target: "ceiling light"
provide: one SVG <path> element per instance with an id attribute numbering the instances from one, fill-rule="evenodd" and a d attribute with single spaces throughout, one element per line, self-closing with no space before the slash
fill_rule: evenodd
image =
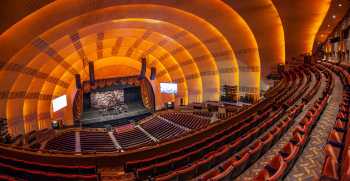
<path id="1" fill-rule="evenodd" d="M 328 27 L 330 27 L 329 23 L 327 26 Z"/>
<path id="2" fill-rule="evenodd" d="M 340 3 L 339 2 L 338 7 L 342 7 L 342 4 Z"/>
<path id="3" fill-rule="evenodd" d="M 336 17 L 336 15 L 332 15 L 332 18 L 335 19 Z"/>

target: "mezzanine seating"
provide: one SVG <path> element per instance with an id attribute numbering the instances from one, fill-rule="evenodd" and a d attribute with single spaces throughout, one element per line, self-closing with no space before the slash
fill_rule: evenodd
<path id="1" fill-rule="evenodd" d="M 319 99 L 314 103 L 312 108 L 310 108 L 304 117 L 294 129 L 292 138 L 290 140 L 268 164 L 259 172 L 257 177 L 253 180 L 261 181 L 276 180 L 281 180 L 289 171 L 293 166 L 295 162 L 301 154 L 309 139 L 311 134 L 312 130 L 315 126 L 327 104 L 329 97 L 334 87 L 334 80 L 330 73 L 324 73 L 327 79 L 325 87 L 323 93 Z M 306 101 L 310 101 L 312 98 L 308 97 Z M 307 94 L 309 97 L 314 92 Z"/>
<path id="2" fill-rule="evenodd" d="M 323 65 L 330 69 L 337 74 L 340 78 L 342 82 L 344 90 L 343 95 L 342 101 L 339 106 L 339 111 L 336 117 L 336 120 L 333 128 L 330 132 L 327 141 L 327 143 L 324 148 L 325 154 L 326 156 L 324 161 L 320 180 L 324 181 L 333 180 L 337 180 L 346 181 L 350 180 L 350 151 L 349 147 L 350 143 L 349 122 L 350 114 L 350 89 L 349 91 L 350 83 L 350 75 L 347 71 L 342 68 L 338 66 L 327 63 L 323 63 Z"/>
<path id="3" fill-rule="evenodd" d="M 89 180 L 93 181 L 98 180 L 98 175 L 96 174 L 97 170 L 96 171 L 96 166 L 66 166 L 58 165 L 27 161 L 5 156 L 0 155 L 0 174 L 11 175 L 16 175 L 18 178 L 26 180 L 85 180 Z"/>
<path id="4" fill-rule="evenodd" d="M 171 138 L 179 135 L 184 133 L 186 131 L 169 123 L 163 120 L 158 117 L 155 117 L 150 120 L 149 120 L 144 123 L 140 124 L 141 127 L 153 136 L 157 138 L 159 140 L 163 140 Z"/>
<path id="5" fill-rule="evenodd" d="M 107 152 L 116 150 L 112 141 L 108 134 L 105 132 L 95 132 L 81 131 L 80 134 L 80 138 L 81 150 L 82 152 L 87 151 L 92 151 Z"/>
<path id="6" fill-rule="evenodd" d="M 204 140 L 201 140 L 187 147 L 176 150 L 174 152 L 143 160 L 130 161 L 125 166 L 126 171 L 130 171 L 134 170 L 138 179 L 142 180 L 150 177 L 154 177 L 158 180 L 162 180 L 176 178 L 180 180 L 192 178 L 207 171 L 225 160 L 251 142 L 267 128 L 276 123 L 276 122 L 283 114 L 283 109 L 275 108 L 274 112 L 263 111 L 262 115 L 245 120 L 241 123 L 237 123 L 235 129 L 231 127 L 221 131 Z M 277 141 L 277 139 L 290 123 L 287 121 L 279 124 L 276 128 L 271 130 L 271 142 Z M 262 148 L 258 142 L 251 147 L 254 152 L 260 153 L 263 148 Z M 294 90 L 289 91 L 283 91 L 279 94 L 284 94 L 291 95 Z M 286 88 L 294 85 L 289 83 L 290 84 L 286 84 Z M 243 164 L 240 168 L 242 171 L 245 167 Z M 255 155 L 251 160 L 258 159 Z M 286 96 L 279 96 L 282 98 L 286 99 Z M 235 156 L 241 161 L 239 155 Z M 259 124 L 263 127 L 256 128 Z M 241 162 L 245 164 L 249 163 L 245 161 Z M 252 131 L 246 132 L 251 129 Z"/>
<path id="7" fill-rule="evenodd" d="M 139 129 L 136 127 L 131 127 L 131 128 L 123 132 L 115 132 L 113 133 L 116 139 L 119 143 L 123 149 L 129 149 L 133 147 L 137 147 L 148 144 L 154 143 L 150 137 L 149 137 Z"/>
<path id="8" fill-rule="evenodd" d="M 46 149 L 50 150 L 65 151 L 70 152 L 74 152 L 75 150 L 75 132 L 73 131 L 68 131 L 70 132 L 66 132 L 48 141 L 48 142 L 46 145 Z"/>
<path id="9" fill-rule="evenodd" d="M 197 117 L 189 114 L 181 113 L 170 113 L 166 114 L 159 115 L 161 116 L 168 120 L 170 120 L 175 123 L 181 125 L 190 129 L 199 129 L 205 127 L 209 124 L 210 120 Z"/>
<path id="10" fill-rule="evenodd" d="M 192 113 L 195 115 L 197 115 L 210 118 L 211 117 L 213 116 L 213 113 L 211 112 L 197 111 Z"/>

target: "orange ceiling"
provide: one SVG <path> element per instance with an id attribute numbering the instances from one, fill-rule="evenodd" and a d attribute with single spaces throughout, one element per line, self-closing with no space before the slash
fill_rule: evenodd
<path id="1" fill-rule="evenodd" d="M 247 1 L 213 0 L 172 1 L 168 0 L 136 0 L 131 2 L 126 0 L 113 1 L 83 0 L 31 1 L 25 2 L 18 0 L 4 2 L 0 8 L 0 18 L 4 20 L 0 27 L 0 61 L 1 65 L 0 76 L 0 116 L 7 117 L 12 125 L 21 132 L 24 118 L 35 118 L 30 124 L 36 125 L 41 120 L 40 115 L 50 114 L 51 98 L 63 94 L 75 95 L 74 74 L 79 73 L 85 81 L 88 77 L 84 61 L 96 61 L 96 76 L 105 77 L 133 74 L 139 70 L 140 56 L 148 56 L 148 68 L 153 66 L 157 68 L 157 81 L 171 81 L 179 83 L 180 94 L 175 99 L 184 98 L 186 102 L 193 102 L 219 99 L 221 85 L 238 86 L 240 91 L 259 97 L 259 88 L 265 88 L 267 75 L 278 64 L 304 53 L 311 52 L 315 39 L 320 42 L 317 33 L 327 34 L 337 24 L 331 16 L 337 13 L 336 20 L 341 19 L 349 6 L 349 2 L 341 2 L 342 6 L 337 9 L 338 0 L 306 0 L 302 1 L 286 0 L 251 0 Z M 112 70 L 119 65 L 124 69 L 114 75 Z M 324 18 L 327 25 L 321 25 Z"/>

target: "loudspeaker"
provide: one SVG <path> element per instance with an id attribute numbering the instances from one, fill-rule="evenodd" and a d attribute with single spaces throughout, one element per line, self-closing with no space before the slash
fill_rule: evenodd
<path id="1" fill-rule="evenodd" d="M 95 84 L 95 80 L 94 69 L 94 62 L 89 62 L 89 70 L 90 84 L 93 85 Z"/>
<path id="2" fill-rule="evenodd" d="M 151 80 L 155 80 L 156 76 L 156 68 L 155 67 L 151 67 L 150 81 Z"/>
<path id="3" fill-rule="evenodd" d="M 80 74 L 75 74 L 76 87 L 77 89 L 81 89 L 82 87 L 81 83 L 81 79 Z"/>
<path id="4" fill-rule="evenodd" d="M 141 69 L 139 77 L 140 81 L 141 80 L 145 78 L 146 70 L 146 66 L 147 64 L 146 59 L 147 58 L 143 57 L 141 59 L 142 66 L 141 64 Z"/>

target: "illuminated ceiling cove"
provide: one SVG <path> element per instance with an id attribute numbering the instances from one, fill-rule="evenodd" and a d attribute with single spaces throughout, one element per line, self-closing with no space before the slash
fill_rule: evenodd
<path id="1" fill-rule="evenodd" d="M 185 103 L 220 100 L 220 88 L 224 85 L 236 86 L 242 95 L 247 95 L 258 99 L 260 89 L 266 89 L 268 84 L 266 77 L 277 64 L 283 64 L 288 60 L 303 53 L 311 52 L 314 41 L 318 37 L 317 33 L 324 30 L 322 22 L 338 10 L 333 7 L 331 0 L 306 0 L 302 1 L 284 0 L 251 0 L 247 1 L 211 0 L 174 1 L 170 0 L 121 0 L 117 1 L 109 0 L 47 0 L 24 3 L 18 0 L 13 0 L 0 7 L 1 12 L 0 17 L 4 20 L 0 27 L 0 66 L 0 116 L 8 118 L 11 133 L 16 134 L 46 127 L 45 121 L 58 118 L 64 118 L 67 124 L 72 124 L 72 103 L 76 91 L 74 75 L 80 74 L 83 80 L 88 80 L 88 70 L 85 64 L 92 60 L 95 64 L 96 77 L 100 78 L 131 75 L 136 75 L 140 70 L 142 56 L 147 57 L 147 72 L 149 76 L 151 67 L 156 67 L 157 71 L 156 79 L 152 84 L 155 91 L 159 82 L 178 82 L 179 92 L 175 97 L 166 97 L 156 92 L 156 105 L 160 106 L 166 101 L 175 100 L 178 104 L 181 98 Z M 63 115 L 57 115 L 51 111 L 51 99 L 67 93 L 69 104 Z M 342 2 L 342 12 L 348 9 L 348 2 Z M 340 13 L 337 17 L 345 16 Z"/>

